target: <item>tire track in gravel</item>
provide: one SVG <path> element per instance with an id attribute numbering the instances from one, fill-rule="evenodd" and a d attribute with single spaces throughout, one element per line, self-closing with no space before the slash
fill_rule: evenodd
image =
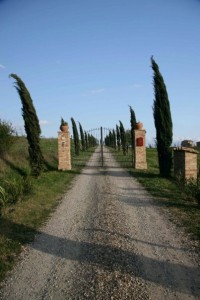
<path id="1" fill-rule="evenodd" d="M 30 300 L 49 299 L 149 299 L 200 299 L 200 271 L 197 258 L 188 243 L 184 242 L 184 236 L 166 218 L 160 209 L 156 207 L 148 194 L 134 178 L 130 177 L 128 173 L 119 167 L 108 150 L 105 151 L 105 159 L 106 167 L 100 167 L 99 149 L 97 149 L 87 166 L 80 175 L 76 177 L 72 187 L 66 194 L 62 202 L 50 219 L 48 223 L 36 237 L 35 242 L 28 246 L 29 252 L 22 255 L 22 259 L 5 282 L 0 293 L 0 299 Z"/>

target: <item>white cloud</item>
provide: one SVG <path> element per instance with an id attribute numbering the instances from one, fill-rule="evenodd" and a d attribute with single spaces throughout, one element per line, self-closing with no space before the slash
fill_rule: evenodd
<path id="1" fill-rule="evenodd" d="M 100 89 L 91 90 L 81 94 L 81 96 L 86 97 L 92 95 L 94 95 L 102 93 L 105 91 L 105 88 L 98 88 Z"/>
<path id="2" fill-rule="evenodd" d="M 3 65 L 1 64 L 0 64 L 0 68 L 3 69 L 7 68 Z"/>
<path id="3" fill-rule="evenodd" d="M 46 120 L 41 120 L 39 121 L 40 125 L 45 125 L 43 126 L 48 125 L 52 123 Z"/>

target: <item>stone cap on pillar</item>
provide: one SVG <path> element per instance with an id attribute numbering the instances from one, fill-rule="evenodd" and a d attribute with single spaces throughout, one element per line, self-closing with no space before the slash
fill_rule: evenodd
<path id="1" fill-rule="evenodd" d="M 197 154 L 200 152 L 192 148 L 188 147 L 176 147 L 172 149 L 175 151 L 183 151 L 191 153 Z"/>

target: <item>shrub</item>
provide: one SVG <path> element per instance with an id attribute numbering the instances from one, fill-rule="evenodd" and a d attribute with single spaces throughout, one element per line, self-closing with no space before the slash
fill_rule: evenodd
<path id="1" fill-rule="evenodd" d="M 11 176 L 11 177 L 4 181 L 4 188 L 6 193 L 7 203 L 12 204 L 13 204 L 23 199 L 24 196 L 32 192 L 32 181 L 30 176 Z"/>
<path id="2" fill-rule="evenodd" d="M 6 199 L 6 194 L 5 190 L 1 185 L 0 187 L 0 214 L 1 216 L 1 211 L 3 206 L 5 205 Z"/>
<path id="3" fill-rule="evenodd" d="M 9 150 L 12 145 L 14 141 L 14 135 L 16 135 L 16 133 L 11 123 L 8 122 L 0 119 L 0 154 L 1 156 L 5 154 Z"/>
<path id="4" fill-rule="evenodd" d="M 200 203 L 200 179 L 194 180 L 196 179 L 188 179 L 190 180 L 186 180 L 185 187 L 185 194 L 192 199 L 195 199 L 198 203 L 199 205 Z"/>
<path id="5" fill-rule="evenodd" d="M 182 194 L 186 199 L 187 200 L 196 200 L 200 205 L 200 178 L 196 179 L 192 178 L 189 179 L 185 179 L 180 175 L 176 177 L 178 187 Z"/>

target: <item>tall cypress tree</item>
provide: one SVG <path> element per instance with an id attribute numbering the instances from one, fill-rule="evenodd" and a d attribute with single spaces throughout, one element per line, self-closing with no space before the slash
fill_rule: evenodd
<path id="1" fill-rule="evenodd" d="M 32 173 L 33 175 L 38 176 L 39 176 L 44 168 L 44 159 L 41 151 L 40 144 L 40 137 L 41 131 L 38 118 L 32 101 L 31 96 L 24 83 L 16 74 L 10 74 L 10 77 L 14 78 L 16 80 L 15 85 L 16 83 L 15 87 L 20 97 L 22 105 L 22 114 L 24 121 L 24 125 L 27 136 L 27 138 L 29 146 L 28 150 L 29 152 L 29 157 Z"/>
<path id="2" fill-rule="evenodd" d="M 109 131 L 109 146 L 112 147 L 113 141 L 112 131 L 110 129 Z"/>
<path id="3" fill-rule="evenodd" d="M 113 147 L 116 151 L 116 134 L 114 128 L 112 132 L 113 138 Z"/>
<path id="4" fill-rule="evenodd" d="M 78 132 L 76 124 L 73 118 L 71 118 L 73 133 L 74 141 L 75 153 L 78 157 L 80 150 L 80 145 Z"/>
<path id="5" fill-rule="evenodd" d="M 164 177 L 169 177 L 171 173 L 172 163 L 172 150 L 170 147 L 172 143 L 173 131 L 173 127 L 171 115 L 170 106 L 167 90 L 165 85 L 164 80 L 159 70 L 159 68 L 152 56 L 151 58 L 152 68 L 154 72 L 153 78 L 154 82 L 154 90 L 155 96 L 153 108 L 154 121 L 156 130 L 157 147 L 160 175 Z"/>
<path id="6" fill-rule="evenodd" d="M 120 150 L 121 143 L 120 132 L 119 127 L 120 126 L 116 125 L 116 132 L 117 146 L 119 152 Z"/>
<path id="7" fill-rule="evenodd" d="M 88 132 L 87 136 L 88 148 L 92 147 L 91 146 L 91 140 L 89 132 Z"/>
<path id="8" fill-rule="evenodd" d="M 86 130 L 84 133 L 85 138 L 85 142 L 86 150 L 88 149 L 88 136 Z"/>
<path id="9" fill-rule="evenodd" d="M 136 118 L 135 113 L 131 106 L 129 106 L 130 110 L 130 116 L 131 132 L 131 140 L 132 148 L 134 148 L 134 133 L 136 122 Z"/>
<path id="10" fill-rule="evenodd" d="M 136 123 L 136 118 L 135 113 L 131 106 L 129 106 L 130 110 L 130 116 L 131 132 L 131 138 L 132 154 L 132 166 L 134 166 L 134 156 L 135 140 L 135 136 L 134 132 Z"/>
<path id="11" fill-rule="evenodd" d="M 86 147 L 85 142 L 85 138 L 82 126 L 80 122 L 79 121 L 79 126 L 81 141 L 82 151 L 85 151 Z"/>
<path id="12" fill-rule="evenodd" d="M 120 125 L 119 128 L 120 132 L 121 142 L 122 146 L 123 154 L 126 155 L 126 136 L 124 127 L 122 122 L 120 121 L 119 120 Z"/>

